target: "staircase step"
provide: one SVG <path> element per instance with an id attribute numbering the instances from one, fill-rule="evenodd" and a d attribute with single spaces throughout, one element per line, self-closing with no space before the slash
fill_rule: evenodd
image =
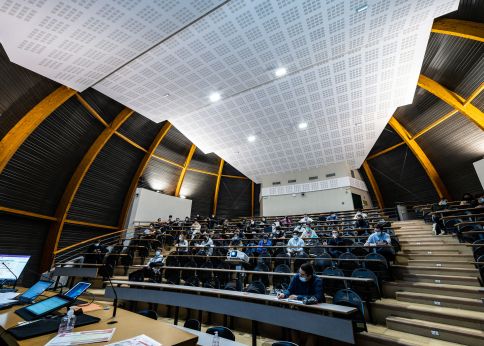
<path id="1" fill-rule="evenodd" d="M 447 261 L 447 260 L 451 261 L 458 260 L 472 262 L 474 261 L 472 254 L 457 254 L 453 253 L 447 254 L 433 254 L 435 253 L 430 254 L 424 253 L 426 254 L 418 254 L 412 253 L 406 254 L 400 253 L 396 256 L 404 257 L 408 260 L 419 260 L 442 261 Z"/>
<path id="2" fill-rule="evenodd" d="M 408 274 L 404 273 L 402 277 L 403 281 L 423 282 L 441 284 L 458 285 L 475 286 L 480 287 L 479 279 L 475 276 L 449 275 L 431 274 Z"/>
<path id="3" fill-rule="evenodd" d="M 440 263 L 436 263 L 441 265 L 427 266 L 398 265 L 392 265 L 392 270 L 397 274 L 403 275 L 414 274 L 426 274 L 448 276 L 468 276 L 477 277 L 479 274 L 478 270 L 474 268 L 464 268 L 444 266 Z"/>
<path id="4" fill-rule="evenodd" d="M 363 332 L 356 335 L 356 344 L 360 346 L 459 346 L 463 344 L 438 341 L 434 339 L 412 334 L 389 329 L 384 326 L 368 325 L 368 332 Z"/>
<path id="5" fill-rule="evenodd" d="M 401 291 L 403 292 L 396 292 L 396 297 L 398 301 L 403 301 L 412 303 L 421 304 L 444 307 L 484 312 L 484 303 L 479 299 L 475 299 L 465 298 L 450 296 L 440 295 L 409 292 Z"/>
<path id="6" fill-rule="evenodd" d="M 396 293 L 401 291 L 428 294 L 434 294 L 437 292 L 441 295 L 456 297 L 475 299 L 481 299 L 484 295 L 484 288 L 475 286 L 455 285 L 441 284 L 421 282 L 414 282 L 398 281 L 391 282 L 387 282 L 382 285 L 384 297 L 396 297 Z"/>
<path id="7" fill-rule="evenodd" d="M 450 342 L 456 342 L 471 346 L 476 345 L 482 345 L 484 337 L 484 332 L 477 329 L 460 327 L 452 325 L 426 321 L 417 319 L 396 317 L 388 317 L 386 321 L 387 327 L 391 329 L 409 333 L 421 335 L 427 337 L 431 337 L 440 340 Z"/>
<path id="8" fill-rule="evenodd" d="M 472 264 L 472 259 L 464 260 L 452 260 L 446 259 L 442 260 L 426 259 L 424 260 L 408 260 L 408 265 L 411 266 L 436 267 L 440 267 L 444 268 L 451 267 L 458 268 L 475 269 L 473 262 Z"/>
<path id="9" fill-rule="evenodd" d="M 445 255 L 450 254 L 450 255 L 455 254 L 470 254 L 464 249 L 455 248 L 451 249 L 442 249 L 441 246 L 434 247 L 426 246 L 407 246 L 403 248 L 402 249 L 403 253 L 406 254 L 422 254 L 426 255 L 439 254 Z"/>
<path id="10" fill-rule="evenodd" d="M 405 302 L 392 299 L 385 299 L 385 298 L 371 304 L 372 314 L 374 320 L 378 323 L 384 324 L 387 317 L 393 316 L 407 318 L 416 318 L 429 321 L 467 328 L 477 329 L 481 329 L 484 322 L 484 313 L 475 311 L 435 306 Z"/>

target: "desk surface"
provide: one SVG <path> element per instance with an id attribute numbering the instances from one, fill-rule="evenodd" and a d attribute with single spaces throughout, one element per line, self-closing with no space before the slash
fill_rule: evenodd
<path id="1" fill-rule="evenodd" d="M 168 324 L 150 319 L 141 315 L 118 308 L 116 318 L 117 324 L 106 324 L 112 320 L 112 307 L 108 310 L 101 310 L 89 312 L 89 315 L 101 318 L 99 323 L 89 325 L 75 328 L 75 331 L 93 330 L 113 328 L 117 328 L 110 342 L 119 341 L 139 335 L 144 334 L 156 340 L 164 345 L 196 345 L 197 340 L 197 336 L 178 329 Z M 2 335 L 2 339 L 9 345 L 36 346 L 43 345 L 53 338 L 56 334 L 54 333 L 25 340 L 17 341 L 8 333 Z M 0 318 L 0 330 L 2 331 L 15 326 L 19 322 L 24 320 L 13 312 L 21 307 L 16 306 L 7 310 L 1 311 Z M 105 345 L 98 342 L 96 345 Z"/>
<path id="2" fill-rule="evenodd" d="M 195 335 L 198 336 L 198 340 L 197 345 L 204 346 L 211 346 L 212 344 L 213 339 L 213 335 L 203 332 L 194 330 L 180 326 L 174 326 L 174 327 L 184 331 Z M 232 341 L 224 338 L 219 338 L 220 342 L 219 345 L 222 346 L 245 346 L 247 345 L 241 343 Z"/>

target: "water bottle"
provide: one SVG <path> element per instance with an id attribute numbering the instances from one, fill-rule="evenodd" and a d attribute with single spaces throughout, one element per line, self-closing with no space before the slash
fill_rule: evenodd
<path id="1" fill-rule="evenodd" d="M 213 337 L 212 346 L 219 346 L 220 342 L 220 338 L 217 331 L 216 331 Z"/>
<path id="2" fill-rule="evenodd" d="M 73 331 L 75 324 L 76 320 L 76 316 L 74 314 L 74 309 L 72 306 L 67 313 L 61 320 L 58 331 L 58 334 L 70 333 Z"/>

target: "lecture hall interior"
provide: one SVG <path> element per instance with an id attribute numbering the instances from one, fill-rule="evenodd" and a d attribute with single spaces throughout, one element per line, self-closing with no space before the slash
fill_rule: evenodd
<path id="1" fill-rule="evenodd" d="M 367 346 L 484 345 L 484 0 L 0 0 L 0 345 L 47 346 L 83 345 L 322 346 L 359 345 Z"/>

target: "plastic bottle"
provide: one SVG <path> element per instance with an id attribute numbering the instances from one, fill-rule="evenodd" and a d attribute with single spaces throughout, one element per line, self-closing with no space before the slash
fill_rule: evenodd
<path id="1" fill-rule="evenodd" d="M 76 319 L 76 317 L 74 313 L 74 309 L 72 306 L 67 313 L 61 320 L 58 331 L 59 334 L 64 333 L 71 333 L 73 330 L 75 325 Z"/>
<path id="2" fill-rule="evenodd" d="M 212 346 L 219 346 L 220 342 L 220 338 L 217 331 L 216 331 L 213 337 Z"/>

